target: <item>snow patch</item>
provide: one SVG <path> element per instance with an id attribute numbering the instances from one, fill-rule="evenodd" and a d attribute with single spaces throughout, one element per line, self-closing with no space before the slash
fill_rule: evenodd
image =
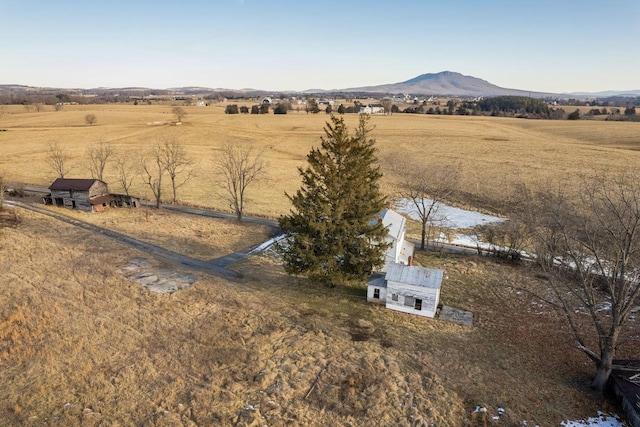
<path id="1" fill-rule="evenodd" d="M 598 411 L 598 417 L 592 417 L 586 420 L 566 421 L 561 422 L 561 426 L 568 427 L 624 427 L 626 426 L 622 421 L 618 415 L 614 414 L 606 414 Z"/>
<path id="2" fill-rule="evenodd" d="M 428 199 L 423 199 L 424 205 L 428 207 L 432 205 L 434 213 L 430 222 L 432 225 L 452 229 L 464 229 L 495 222 L 503 222 L 507 219 L 455 207 L 439 202 L 434 205 L 432 200 Z M 395 203 L 398 211 L 406 214 L 411 218 L 415 220 L 421 220 L 417 208 L 412 200 L 405 198 Z"/>

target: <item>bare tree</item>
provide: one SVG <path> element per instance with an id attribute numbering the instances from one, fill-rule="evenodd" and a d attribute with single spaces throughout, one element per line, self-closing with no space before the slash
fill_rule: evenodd
<path id="1" fill-rule="evenodd" d="M 385 115 L 391 115 L 392 113 L 392 107 L 393 103 L 391 99 L 384 99 L 380 101 L 380 103 L 384 109 Z"/>
<path id="2" fill-rule="evenodd" d="M 70 167 L 68 166 L 69 156 L 63 148 L 56 142 L 52 142 L 48 144 L 47 155 L 47 162 L 50 167 L 55 173 L 59 178 L 63 178 L 70 172 Z"/>
<path id="3" fill-rule="evenodd" d="M 45 106 L 41 103 L 37 102 L 33 104 L 33 106 L 36 112 L 40 112 L 43 111 L 44 107 Z"/>
<path id="4" fill-rule="evenodd" d="M 129 196 L 129 191 L 138 172 L 137 169 L 136 164 L 129 155 L 122 153 L 114 155 L 114 164 L 117 176 L 117 180 L 120 185 L 127 196 Z"/>
<path id="5" fill-rule="evenodd" d="M 101 181 L 104 181 L 104 172 L 110 158 L 114 153 L 114 151 L 110 144 L 109 144 L 101 140 L 87 148 L 87 155 L 89 162 L 89 170 L 92 177 Z"/>
<path id="6" fill-rule="evenodd" d="M 541 266 L 549 273 L 552 295 L 549 299 L 566 317 L 575 338 L 577 348 L 583 351 L 595 364 L 596 372 L 592 385 L 596 390 L 603 391 L 609 378 L 617 349 L 624 343 L 631 333 L 629 317 L 640 304 L 640 176 L 628 173 L 622 173 L 615 176 L 603 175 L 585 182 L 580 190 L 580 200 L 573 201 L 566 197 L 561 190 L 547 190 L 537 197 L 537 209 L 539 216 L 536 226 L 537 248 L 544 256 L 539 258 Z"/>
<path id="7" fill-rule="evenodd" d="M 183 119 L 188 115 L 187 111 L 183 108 L 179 106 L 176 106 L 172 108 L 172 112 L 176 117 L 177 122 L 182 122 Z"/>
<path id="8" fill-rule="evenodd" d="M 161 147 L 156 144 L 151 150 L 147 156 L 142 158 L 140 162 L 141 164 L 141 177 L 144 183 L 149 186 L 155 199 L 156 204 L 156 208 L 160 208 L 162 192 L 162 180 L 165 170 L 162 161 Z"/>
<path id="9" fill-rule="evenodd" d="M 428 235 L 430 235 L 436 219 L 443 220 L 444 218 L 438 216 L 438 212 L 444 201 L 452 196 L 458 185 L 459 173 L 457 167 L 436 164 L 420 163 L 408 164 L 403 160 L 393 162 L 401 168 L 403 176 L 400 186 L 400 196 L 408 200 L 409 204 L 415 211 L 421 224 L 421 249 L 425 250 Z"/>
<path id="10" fill-rule="evenodd" d="M 231 205 L 237 217 L 238 221 L 242 221 L 246 199 L 246 191 L 249 185 L 263 177 L 265 164 L 261 153 L 256 153 L 251 145 L 242 143 L 234 144 L 228 143 L 223 146 L 221 155 L 218 162 L 218 170 L 224 177 L 224 181 L 219 185 L 224 189 L 227 198 Z"/>
<path id="11" fill-rule="evenodd" d="M 57 111 L 61 111 L 63 108 L 63 104 L 59 102 L 60 103 L 55 103 L 54 106 L 54 110 Z"/>
<path id="12" fill-rule="evenodd" d="M 97 118 L 95 114 L 87 114 L 85 117 L 85 122 L 90 126 L 94 125 L 97 121 Z"/>
<path id="13" fill-rule="evenodd" d="M 172 202 L 177 204 L 177 189 L 190 180 L 193 176 L 192 169 L 194 164 L 193 160 L 189 157 L 182 143 L 178 140 L 171 137 L 166 137 L 158 146 L 158 151 L 160 158 L 161 165 L 168 174 L 171 181 L 173 196 Z"/>
<path id="14" fill-rule="evenodd" d="M 0 118 L 2 118 L 5 113 L 5 109 L 4 105 L 0 105 Z"/>

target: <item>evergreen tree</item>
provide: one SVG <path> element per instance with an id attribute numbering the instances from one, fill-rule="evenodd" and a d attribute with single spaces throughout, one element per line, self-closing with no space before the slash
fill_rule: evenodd
<path id="1" fill-rule="evenodd" d="M 313 148 L 307 157 L 308 165 L 306 169 L 298 168 L 302 178 L 302 186 L 294 196 L 287 195 L 293 206 L 289 215 L 280 218 L 280 227 L 289 238 L 287 244 L 281 247 L 286 271 L 291 274 L 307 274 L 310 279 L 331 286 L 353 280 L 364 280 L 374 268 L 382 265 L 384 252 L 387 246 L 384 241 L 387 231 L 376 219 L 378 213 L 384 209 L 385 201 L 379 189 L 379 181 L 382 176 L 376 157 L 375 140 L 369 137 L 371 129 L 368 125 L 368 116 L 361 115 L 355 134 L 351 136 L 342 118 L 331 117 L 331 123 L 327 122 L 320 148 Z"/>

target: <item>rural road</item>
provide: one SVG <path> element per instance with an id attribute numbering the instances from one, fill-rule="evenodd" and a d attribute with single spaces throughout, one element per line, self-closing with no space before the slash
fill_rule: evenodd
<path id="1" fill-rule="evenodd" d="M 232 264 L 231 260 L 239 261 L 244 259 L 243 252 L 237 253 L 208 262 L 195 259 L 186 256 L 133 238 L 123 234 L 98 226 L 73 218 L 62 213 L 53 211 L 37 205 L 13 200 L 5 200 L 5 205 L 24 209 L 54 218 L 58 220 L 94 233 L 102 235 L 118 242 L 134 248 L 142 250 L 158 259 L 166 262 L 216 275 L 231 280 L 237 280 L 242 277 L 240 274 L 224 267 Z"/>
<path id="2" fill-rule="evenodd" d="M 169 204 L 161 204 L 162 209 L 195 215 L 204 216 L 214 218 L 236 220 L 235 214 L 221 212 L 209 209 Z M 454 254 L 465 255 L 478 255 L 478 250 L 477 248 L 441 243 L 437 251 Z M 243 216 L 243 222 L 262 225 L 273 229 L 274 235 L 280 232 L 278 221 L 274 219 L 250 216 Z M 243 259 L 249 250 L 247 250 L 218 259 L 210 262 L 223 267 L 234 263 L 230 262 L 235 258 Z M 50 192 L 47 187 L 33 186 L 25 186 L 24 190 L 28 192 L 41 193 L 47 194 Z M 407 240 L 413 243 L 417 249 L 420 245 L 420 241 L 416 239 L 408 239 Z M 143 201 L 143 204 L 147 204 L 154 207 L 154 203 Z M 201 260 L 196 262 L 204 263 Z"/>

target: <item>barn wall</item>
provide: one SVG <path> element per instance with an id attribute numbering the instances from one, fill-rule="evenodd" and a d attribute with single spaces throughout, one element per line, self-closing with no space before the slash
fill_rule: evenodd
<path id="1" fill-rule="evenodd" d="M 88 193 L 88 197 L 92 197 L 97 196 L 104 195 L 108 194 L 108 188 L 106 183 L 99 181 L 95 181 L 91 186 Z"/>
<path id="2" fill-rule="evenodd" d="M 421 286 L 416 286 L 390 281 L 387 282 L 386 303 L 386 307 L 395 310 L 407 313 L 429 317 L 435 317 L 435 315 L 439 299 L 440 290 Z M 422 310 L 416 310 L 413 305 L 409 306 L 405 305 L 406 300 L 412 298 L 422 300 Z M 398 302 L 393 300 L 393 295 L 397 295 Z"/>

